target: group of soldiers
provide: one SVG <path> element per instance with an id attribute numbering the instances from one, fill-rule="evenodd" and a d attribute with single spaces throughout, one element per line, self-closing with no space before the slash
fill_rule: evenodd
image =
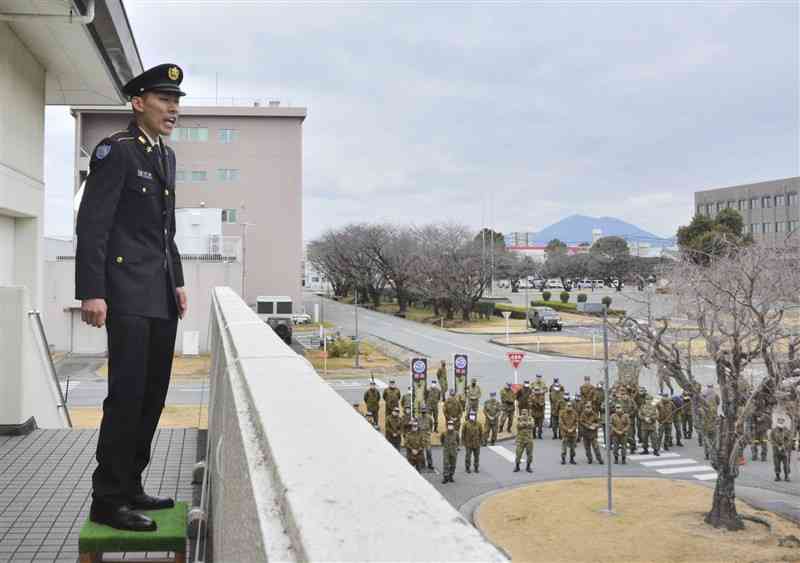
<path id="1" fill-rule="evenodd" d="M 694 401 L 688 392 L 671 396 L 663 391 L 657 398 L 650 395 L 646 388 L 618 381 L 609 389 L 609 430 L 605 429 L 605 391 L 602 384 L 593 384 L 587 375 L 577 394 L 571 395 L 555 377 L 548 387 L 540 374 L 516 389 L 508 382 L 500 392 L 500 399 L 494 391 L 482 405 L 484 423 L 477 420 L 482 391 L 476 379 L 448 388 L 446 367 L 443 363 L 423 393 L 413 398 L 411 386 L 404 395 L 392 379 L 381 395 L 373 382 L 364 395 L 368 419 L 377 429 L 381 398 L 386 405 L 385 436 L 398 451 L 404 446 L 407 460 L 418 470 L 434 468 L 431 447 L 431 434 L 439 433 L 443 451 L 443 483 L 452 482 L 460 446 L 465 448 L 465 471 L 478 473 L 480 469 L 480 447 L 495 443 L 499 432 L 510 432 L 516 418 L 516 447 L 514 472 L 519 472 L 523 454 L 526 462 L 526 471 L 532 473 L 534 439 L 543 439 L 546 405 L 549 398 L 552 439 L 561 439 L 561 464 L 575 464 L 576 448 L 582 443 L 588 463 L 604 463 L 598 439 L 600 429 L 604 430 L 603 441 L 610 440 L 610 451 L 615 463 L 627 464 L 627 453 L 636 453 L 638 443 L 643 447 L 640 453 L 660 456 L 660 452 L 683 446 L 683 440 L 693 439 L 696 424 L 698 445 L 703 446 L 706 459 L 711 455 L 717 432 L 719 397 L 710 383 L 705 390 L 696 389 L 703 401 Z M 757 399 L 750 434 L 754 461 L 760 446 L 762 461 L 766 461 L 766 440 L 772 443 L 777 481 L 782 468 L 785 480 L 789 481 L 789 456 L 793 446 L 793 434 L 779 417 L 779 426 L 771 430 L 773 404 Z M 439 432 L 440 403 L 446 420 L 446 428 Z"/>

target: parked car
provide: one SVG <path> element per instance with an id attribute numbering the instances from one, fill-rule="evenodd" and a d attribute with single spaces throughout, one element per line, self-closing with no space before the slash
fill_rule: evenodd
<path id="1" fill-rule="evenodd" d="M 528 314 L 530 327 L 538 331 L 550 331 L 552 330 L 561 331 L 563 326 L 558 313 L 550 307 L 542 306 L 530 307 Z"/>
<path id="2" fill-rule="evenodd" d="M 288 296 L 257 296 L 257 314 L 263 321 L 271 326 L 275 332 L 285 343 L 290 345 L 292 341 L 293 310 L 293 305 L 292 298 Z"/>
<path id="3" fill-rule="evenodd" d="M 296 314 L 292 315 L 292 319 L 295 324 L 305 324 L 311 322 L 311 315 L 304 313 Z"/>
<path id="4" fill-rule="evenodd" d="M 564 287 L 560 279 L 548 279 L 545 287 L 549 289 L 564 289 Z"/>
<path id="5" fill-rule="evenodd" d="M 594 281 L 587 279 L 577 280 L 576 285 L 578 289 L 592 289 L 594 285 Z"/>

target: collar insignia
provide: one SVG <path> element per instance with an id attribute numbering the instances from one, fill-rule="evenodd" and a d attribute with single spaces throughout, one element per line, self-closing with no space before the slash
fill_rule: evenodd
<path id="1" fill-rule="evenodd" d="M 141 134 L 138 138 L 138 141 L 143 144 L 147 144 L 147 142 L 143 135 L 142 137 Z"/>

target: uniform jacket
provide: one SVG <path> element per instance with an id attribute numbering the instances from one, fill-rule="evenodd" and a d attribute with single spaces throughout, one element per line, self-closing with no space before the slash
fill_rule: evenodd
<path id="1" fill-rule="evenodd" d="M 628 415 L 624 413 L 620 414 L 614 413 L 611 417 L 610 422 L 613 434 L 621 436 L 626 435 L 630 429 L 630 419 Z"/>
<path id="2" fill-rule="evenodd" d="M 578 415 L 574 408 L 570 405 L 565 405 L 560 411 L 559 430 L 561 434 L 568 436 L 573 436 L 577 435 L 578 427 Z"/>
<path id="3" fill-rule="evenodd" d="M 600 419 L 598 414 L 594 411 L 590 411 L 584 410 L 580 416 L 580 424 L 583 436 L 596 437 L 598 429 L 600 425 Z"/>
<path id="4" fill-rule="evenodd" d="M 773 450 L 777 450 L 783 453 L 791 451 L 793 444 L 792 433 L 787 429 L 780 427 L 775 427 L 770 432 L 770 441 L 773 446 Z"/>
<path id="5" fill-rule="evenodd" d="M 399 405 L 400 399 L 400 392 L 398 388 L 394 387 L 387 387 L 383 392 L 383 399 L 386 405 L 386 412 L 391 413 L 394 407 Z"/>
<path id="6" fill-rule="evenodd" d="M 504 406 L 508 406 L 513 407 L 515 399 L 514 393 L 510 388 L 505 387 L 500 391 L 501 401 Z"/>
<path id="7" fill-rule="evenodd" d="M 483 430 L 482 426 L 479 422 L 470 420 L 465 422 L 462 428 L 462 442 L 465 447 L 470 448 L 478 448 L 481 446 L 483 439 Z"/>
<path id="8" fill-rule="evenodd" d="M 370 388 L 364 394 L 364 401 L 369 409 L 373 414 L 377 414 L 377 413 L 374 407 L 379 407 L 380 401 L 380 394 L 378 390 Z"/>
<path id="9" fill-rule="evenodd" d="M 533 443 L 533 435 L 534 421 L 529 415 L 527 416 L 519 416 L 517 424 L 517 429 L 516 444 L 524 444 Z"/>
<path id="10" fill-rule="evenodd" d="M 76 300 L 104 298 L 110 310 L 117 313 L 166 318 L 173 318 L 178 309 L 174 288 L 184 286 L 181 258 L 175 243 L 175 155 L 171 148 L 164 145 L 162 159 L 135 123 L 131 122 L 128 128 L 102 140 L 92 153 L 90 168 L 77 218 L 76 279 Z"/>
<path id="11" fill-rule="evenodd" d="M 658 421 L 658 412 L 655 406 L 654 406 L 649 402 L 645 402 L 639 410 L 639 417 L 641 428 L 647 430 L 655 430 L 657 419 Z"/>
<path id="12" fill-rule="evenodd" d="M 483 410 L 487 425 L 490 425 L 497 421 L 498 413 L 499 415 L 500 407 L 499 402 L 495 399 L 490 399 L 485 402 L 483 406 Z"/>
<path id="13" fill-rule="evenodd" d="M 672 423 L 673 419 L 673 403 L 669 398 L 664 398 L 658 403 L 656 407 L 658 412 L 658 420 L 659 424 L 667 424 Z"/>
<path id="14" fill-rule="evenodd" d="M 438 404 L 441 399 L 441 391 L 438 386 L 436 387 L 432 387 L 426 390 L 426 405 L 428 406 L 429 410 L 433 410 L 434 408 L 438 408 Z"/>

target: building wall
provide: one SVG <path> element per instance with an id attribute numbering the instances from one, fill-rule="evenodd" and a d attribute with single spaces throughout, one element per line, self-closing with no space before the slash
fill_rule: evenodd
<path id="1" fill-rule="evenodd" d="M 28 287 L 32 307 L 39 307 L 41 293 L 42 216 L 44 197 L 43 181 L 45 70 L 20 41 L 7 25 L 0 22 L 0 258 L 4 263 L 0 268 L 0 285 L 20 285 Z"/>
<path id="2" fill-rule="evenodd" d="M 782 244 L 789 233 L 800 229 L 800 176 L 763 182 L 701 191 L 695 192 L 695 213 L 715 217 L 721 210 L 729 207 L 735 209 L 742 215 L 746 233 L 751 233 L 756 241 L 772 245 Z M 766 226 L 769 232 L 764 232 Z"/>
<path id="3" fill-rule="evenodd" d="M 302 118 L 269 115 L 270 108 L 258 108 L 266 113 L 259 116 L 257 108 L 251 108 L 251 115 L 235 115 L 237 108 L 186 108 L 179 120 L 178 127 L 208 129 L 207 141 L 167 141 L 176 151 L 177 169 L 186 175 L 186 180 L 176 184 L 177 207 L 209 207 L 236 210 L 236 223 L 223 223 L 223 236 L 243 236 L 246 277 L 246 303 L 254 304 L 258 295 L 270 294 L 291 295 L 297 304 L 301 304 L 302 248 Z M 80 112 L 78 146 L 90 151 L 107 134 L 127 127 L 130 113 L 98 113 Z M 238 180 L 222 182 L 218 177 L 218 169 L 238 169 Z M 237 130 L 237 138 L 228 144 L 220 142 L 220 128 Z M 191 171 L 206 171 L 207 179 L 203 182 L 191 181 Z"/>
<path id="4" fill-rule="evenodd" d="M 45 281 L 43 319 L 49 343 L 55 351 L 94 354 L 104 354 L 107 348 L 105 331 L 90 327 L 81 321 L 79 312 L 80 302 L 74 299 L 75 259 L 62 260 L 49 260 L 45 262 Z M 186 317 L 179 322 L 175 353 L 182 353 L 184 331 L 199 331 L 199 342 L 201 354 L 207 352 L 210 303 L 211 292 L 215 286 L 241 287 L 241 262 L 210 261 L 183 259 L 183 266 L 185 282 L 189 298 L 189 308 Z"/>

